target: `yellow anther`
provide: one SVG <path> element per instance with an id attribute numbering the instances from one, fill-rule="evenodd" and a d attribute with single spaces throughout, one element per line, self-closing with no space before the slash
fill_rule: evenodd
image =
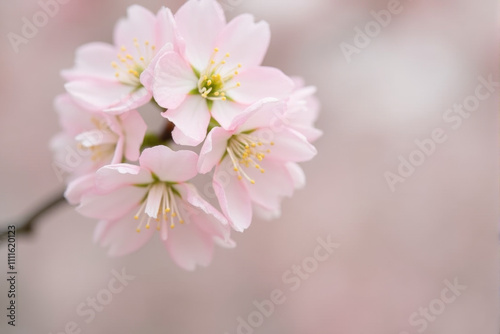
<path id="1" fill-rule="evenodd" d="M 221 94 L 219 92 L 215 92 L 214 94 L 215 96 L 219 96 Z"/>
<path id="2" fill-rule="evenodd" d="M 216 63 L 215 62 L 214 60 L 211 60 L 211 63 L 212 65 Z"/>
<path id="3" fill-rule="evenodd" d="M 142 232 L 141 231 L 140 228 L 137 228 L 136 231 L 138 233 Z"/>
<path id="4" fill-rule="evenodd" d="M 128 55 L 127 53 L 126 58 L 133 60 L 133 56 L 129 54 Z"/>
<path id="5" fill-rule="evenodd" d="M 145 43 L 146 47 L 147 46 L 149 45 L 149 41 L 146 40 Z"/>
<path id="6" fill-rule="evenodd" d="M 252 146 L 253 148 L 257 146 L 256 144 L 252 142 L 251 144 L 251 148 Z"/>
<path id="7" fill-rule="evenodd" d="M 217 48 L 214 48 L 214 52 L 219 52 L 219 48 L 215 47 Z"/>
<path id="8" fill-rule="evenodd" d="M 241 68 L 242 66 L 242 64 L 240 62 L 238 65 L 238 68 Z"/>
<path id="9" fill-rule="evenodd" d="M 122 52 L 125 52 L 126 51 L 126 47 L 124 46 L 122 46 L 121 49 Z"/>
<path id="10" fill-rule="evenodd" d="M 137 216 L 136 214 L 134 217 L 135 220 L 138 220 L 139 218 L 138 214 Z"/>
<path id="11" fill-rule="evenodd" d="M 143 56 L 141 56 L 140 59 L 142 61 L 144 61 L 145 60 Z"/>
<path id="12" fill-rule="evenodd" d="M 228 99 L 225 97 L 220 98 L 224 101 L 226 101 Z"/>
<path id="13" fill-rule="evenodd" d="M 179 220 L 180 225 L 181 224 L 184 224 L 184 220 Z"/>
<path id="14" fill-rule="evenodd" d="M 238 179 L 241 180 L 242 180 L 242 176 L 240 175 L 238 175 Z"/>
<path id="15" fill-rule="evenodd" d="M 234 167 L 234 171 L 237 172 L 238 172 L 238 168 L 236 167 Z"/>
<path id="16" fill-rule="evenodd" d="M 223 60 L 222 59 L 221 64 L 226 64 L 226 62 L 227 61 Z"/>
<path id="17" fill-rule="evenodd" d="M 205 80 L 207 80 L 208 78 L 205 74 L 203 78 Z"/>
<path id="18" fill-rule="evenodd" d="M 234 74 L 237 75 L 239 74 L 239 71 L 235 71 Z"/>
<path id="19" fill-rule="evenodd" d="M 272 147 L 275 143 L 274 142 L 270 142 L 270 144 Z"/>
<path id="20" fill-rule="evenodd" d="M 175 226 L 173 222 L 170 226 L 170 227 L 172 230 Z"/>
<path id="21" fill-rule="evenodd" d="M 159 232 L 161 228 L 160 225 L 157 225 L 156 229 L 157 229 Z"/>
<path id="22" fill-rule="evenodd" d="M 255 181 L 254 180 L 250 180 L 251 184 L 255 184 Z"/>
<path id="23" fill-rule="evenodd" d="M 225 92 L 221 92 L 221 96 L 225 96 Z"/>
<path id="24" fill-rule="evenodd" d="M 111 65 L 113 68 L 117 68 L 118 66 L 118 65 L 114 60 L 113 62 L 112 60 Z"/>
<path id="25" fill-rule="evenodd" d="M 148 222 L 145 227 L 147 228 L 145 229 L 150 229 L 150 225 Z"/>
<path id="26" fill-rule="evenodd" d="M 238 81 L 236 84 L 237 87 L 240 87 L 241 85 L 240 81 L 239 83 Z"/>
<path id="27" fill-rule="evenodd" d="M 119 77 L 119 73 L 115 73 L 115 77 Z"/>
<path id="28" fill-rule="evenodd" d="M 225 56 L 226 57 L 230 57 L 230 53 L 226 53 Z"/>
<path id="29" fill-rule="evenodd" d="M 166 208 L 165 211 L 167 213 L 171 211 L 171 209 L 170 208 Z"/>
<path id="30" fill-rule="evenodd" d="M 212 83 L 212 81 L 210 80 L 209 81 L 208 79 L 207 84 L 209 87 Z"/>
<path id="31" fill-rule="evenodd" d="M 178 216 L 177 215 L 176 212 L 173 212 L 171 216 L 174 217 Z"/>

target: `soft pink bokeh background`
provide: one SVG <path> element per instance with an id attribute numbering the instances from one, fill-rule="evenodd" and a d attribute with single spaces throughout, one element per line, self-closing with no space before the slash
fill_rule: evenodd
<path id="1" fill-rule="evenodd" d="M 265 64 L 281 68 L 290 75 L 304 75 L 307 83 L 316 85 L 323 108 L 318 124 L 325 134 L 317 143 L 318 158 L 304 165 L 308 180 L 307 187 L 284 202 L 282 218 L 271 222 L 257 220 L 245 234 L 234 234 L 239 247 L 233 250 L 217 250 L 211 267 L 186 273 L 174 265 L 159 242 L 153 242 L 136 254 L 119 259 L 106 258 L 105 251 L 90 242 L 95 221 L 81 217 L 68 205 L 45 216 L 32 236 L 20 238 L 17 245 L 18 278 L 17 325 L 14 329 L 6 324 L 6 246 L 0 247 L 0 320 L 1 333 L 59 333 L 70 320 L 79 323 L 83 333 L 236 333 L 238 315 L 245 318 L 254 310 L 253 301 L 266 299 L 274 288 L 284 290 L 287 299 L 254 333 L 383 334 L 418 333 L 408 322 L 408 317 L 440 296 L 444 280 L 456 279 L 468 289 L 424 331 L 429 334 L 498 334 L 498 250 L 497 246 L 498 204 L 498 93 L 485 102 L 455 131 L 441 119 L 445 111 L 474 92 L 478 77 L 496 73 L 498 59 L 497 8 L 496 1 L 403 1 L 404 11 L 348 65 L 339 48 L 340 42 L 352 42 L 355 26 L 363 27 L 370 19 L 370 11 L 386 8 L 387 1 L 349 0 L 223 0 L 229 18 L 246 11 L 271 23 L 272 43 Z M 20 32 L 23 16 L 30 17 L 40 8 L 35 0 L 1 1 L 0 95 L 3 107 L 0 116 L 0 222 L 5 223 L 19 219 L 44 198 L 63 189 L 52 169 L 48 141 L 60 129 L 51 99 L 64 90 L 59 71 L 72 66 L 75 47 L 90 41 L 111 41 L 113 25 L 133 1 L 73 0 L 62 6 L 59 13 L 16 55 L 6 39 L 7 32 Z M 426 138 L 439 126 L 449 137 L 404 184 L 398 184 L 394 193 L 389 190 L 383 175 L 397 168 L 399 154 L 407 157 L 416 147 L 413 140 Z M 282 273 L 312 254 L 318 237 L 330 236 L 342 246 L 293 293 L 282 280 Z M 77 305 L 106 287 L 113 269 L 124 269 L 137 278 L 88 324 L 75 312 Z M 183 1 L 148 1 L 139 3 L 156 12 L 163 4 L 176 11 Z"/>

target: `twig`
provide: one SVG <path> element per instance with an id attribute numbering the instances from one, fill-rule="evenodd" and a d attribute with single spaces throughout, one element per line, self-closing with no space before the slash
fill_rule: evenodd
<path id="1" fill-rule="evenodd" d="M 163 131 L 160 135 L 159 138 L 161 142 L 164 142 L 172 140 L 172 132 L 175 126 L 174 123 L 171 122 L 167 120 L 167 123 Z"/>
<path id="2" fill-rule="evenodd" d="M 49 200 L 44 205 L 40 206 L 37 210 L 34 210 L 32 214 L 25 219 L 20 222 L 8 225 L 14 225 L 16 228 L 16 236 L 26 234 L 30 234 L 33 232 L 35 224 L 43 215 L 52 209 L 65 201 L 63 193 L 61 193 Z M 8 234 L 8 226 L 4 226 L 6 227 L 0 231 L 0 244 L 4 242 Z"/>

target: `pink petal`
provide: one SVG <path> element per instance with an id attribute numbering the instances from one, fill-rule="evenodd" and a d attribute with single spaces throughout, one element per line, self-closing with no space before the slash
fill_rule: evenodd
<path id="1" fill-rule="evenodd" d="M 96 172 L 96 185 L 99 192 L 104 193 L 112 191 L 125 186 L 148 184 L 154 180 L 148 170 L 130 164 L 120 163 L 121 164 L 108 165 L 101 168 Z"/>
<path id="2" fill-rule="evenodd" d="M 141 167 L 147 169 L 156 175 L 161 181 L 178 182 L 183 182 L 188 180 L 197 175 L 197 170 L 196 168 L 198 156 L 194 152 L 185 150 L 179 151 L 174 151 L 166 146 L 154 146 L 156 147 L 146 149 L 143 151 L 139 159 Z"/>
<path id="3" fill-rule="evenodd" d="M 150 240 L 156 230 L 153 228 L 148 229 L 142 228 L 140 233 L 136 232 L 137 221 L 133 219 L 133 212 L 129 212 L 131 213 L 118 220 L 108 224 L 102 234 L 100 240 L 101 246 L 109 247 L 108 251 L 108 255 L 113 257 L 122 256 L 135 252 L 143 246 Z"/>
<path id="4" fill-rule="evenodd" d="M 118 219 L 130 212 L 133 208 L 137 207 L 147 190 L 148 189 L 141 187 L 130 186 L 121 188 L 110 193 L 104 194 L 91 193 L 83 195 L 80 206 L 75 209 L 83 215 L 87 217 L 108 220 L 113 220 Z M 130 213 L 130 218 L 133 218 L 134 213 Z"/>
<path id="5" fill-rule="evenodd" d="M 75 80 L 83 78 L 94 78 L 109 79 L 114 78 L 115 69 L 111 66 L 111 62 L 117 59 L 117 51 L 115 47 L 109 44 L 97 42 L 93 42 L 79 47 L 76 52 L 75 62 L 75 66 L 73 69 L 61 71 L 62 76 L 67 80 Z"/>
<path id="6" fill-rule="evenodd" d="M 177 26 L 173 15 L 170 9 L 163 6 L 159 11 L 156 18 L 155 33 L 156 37 L 157 45 L 160 48 L 168 43 L 172 44 L 173 48 L 177 51 L 183 50 L 184 44 L 177 30 Z"/>
<path id="7" fill-rule="evenodd" d="M 119 47 L 125 46 L 128 52 L 132 53 L 137 50 L 134 44 L 134 38 L 137 38 L 138 43 L 142 46 L 145 41 L 149 41 L 151 43 L 156 43 L 155 36 L 155 30 L 156 18 L 154 14 L 145 8 L 139 5 L 133 5 L 127 8 L 127 18 L 123 18 L 119 20 L 115 27 L 114 34 L 114 44 Z M 158 48 L 161 48 L 161 45 L 157 45 Z"/>
<path id="8" fill-rule="evenodd" d="M 223 239 L 216 237 L 214 237 L 214 242 L 219 246 L 225 248 L 234 248 L 236 247 L 236 243 L 234 240 L 230 239 Z"/>
<path id="9" fill-rule="evenodd" d="M 74 100 L 69 94 L 63 94 L 56 97 L 54 101 L 54 106 L 59 115 L 59 121 L 65 132 L 73 137 L 85 131 L 95 128 L 95 124 L 91 121 L 92 117 L 103 118 L 104 113 L 98 112 L 93 112 L 83 108 L 78 104 Z"/>
<path id="10" fill-rule="evenodd" d="M 216 168 L 213 180 L 213 187 L 222 210 L 229 220 L 232 227 L 237 231 L 242 232 L 250 226 L 252 218 L 251 200 L 242 180 L 238 180 L 234 173 L 233 168 L 228 159 L 224 159 L 222 163 Z"/>
<path id="11" fill-rule="evenodd" d="M 273 129 L 276 127 L 281 125 L 281 119 L 283 118 L 285 103 L 274 98 L 265 98 L 255 103 L 248 107 L 241 113 L 234 118 L 228 129 L 232 131 L 242 132 L 262 128 L 269 128 Z"/>
<path id="12" fill-rule="evenodd" d="M 118 136 L 115 134 L 107 132 L 103 132 L 102 130 L 93 129 L 93 130 L 83 132 L 74 137 L 83 147 L 89 148 L 97 145 L 108 144 L 116 144 Z"/>
<path id="13" fill-rule="evenodd" d="M 154 76 L 155 78 L 154 72 L 157 64 L 159 60 L 165 53 L 173 51 L 174 47 L 172 43 L 167 43 L 158 51 L 149 64 L 143 71 L 140 76 L 140 82 L 149 92 L 153 92 Z"/>
<path id="14" fill-rule="evenodd" d="M 281 208 L 278 208 L 274 210 L 271 210 L 267 208 L 265 208 L 255 203 L 254 202 L 253 209 L 255 214 L 260 218 L 266 220 L 273 220 L 279 218 L 281 215 Z"/>
<path id="15" fill-rule="evenodd" d="M 120 115 L 121 122 L 125 139 L 125 156 L 128 160 L 132 161 L 136 161 L 139 157 L 140 153 L 140 148 L 144 139 L 145 134 L 147 130 L 147 126 L 140 114 L 137 111 L 133 110 Z"/>
<path id="16" fill-rule="evenodd" d="M 103 109 L 103 111 L 112 114 L 120 114 L 126 112 L 130 110 L 135 109 L 144 105 L 150 101 L 153 95 L 144 87 L 140 88 L 135 88 L 131 93 L 124 95 L 120 96 L 120 99 L 113 104 Z"/>
<path id="17" fill-rule="evenodd" d="M 171 51 L 169 51 L 162 55 L 155 66 L 154 75 L 153 89 L 155 101 L 162 107 L 170 109 L 174 109 L 180 106 L 187 97 L 190 91 L 197 87 L 197 78 L 189 64 L 178 54 Z"/>
<path id="18" fill-rule="evenodd" d="M 323 135 L 323 131 L 314 127 L 315 126 L 309 125 L 309 126 L 297 124 L 293 124 L 289 126 L 291 127 L 291 128 L 305 136 L 307 140 L 311 143 L 315 142 L 318 139 Z"/>
<path id="19" fill-rule="evenodd" d="M 207 133 L 207 129 L 210 121 L 210 114 L 205 99 L 198 95 L 189 95 L 185 101 L 176 109 L 170 109 L 161 114 L 175 124 L 175 127 L 172 134 L 175 142 L 180 145 L 196 146 L 202 142 L 205 138 Z"/>
<path id="20" fill-rule="evenodd" d="M 221 32 L 217 40 L 216 45 L 225 53 L 231 54 L 227 61 L 227 67 L 231 68 L 241 63 L 243 68 L 247 68 L 260 65 L 267 51 L 270 40 L 270 32 L 269 25 L 265 22 L 255 23 L 252 15 L 246 14 L 238 16 L 228 23 Z"/>
<path id="21" fill-rule="evenodd" d="M 157 184 L 153 186 L 149 190 L 146 202 L 145 210 L 144 212 L 150 217 L 154 218 L 158 218 L 158 214 L 162 201 L 162 197 L 164 190 L 165 189 L 163 184 Z"/>
<path id="22" fill-rule="evenodd" d="M 176 12 L 175 17 L 180 35 L 185 39 L 186 45 L 186 55 L 190 62 L 197 70 L 201 70 L 207 66 L 210 57 L 213 51 L 217 37 L 222 30 L 226 23 L 223 10 L 219 4 L 214 0 L 189 0 Z"/>
<path id="23" fill-rule="evenodd" d="M 184 269 L 191 271 L 195 269 L 197 265 L 204 266 L 208 266 L 211 261 L 213 253 L 213 242 L 211 237 L 198 228 L 196 224 L 187 222 L 186 223 L 175 227 L 169 231 L 169 235 L 166 241 L 164 241 L 165 246 L 169 253 L 175 263 Z"/>
<path id="24" fill-rule="evenodd" d="M 70 204 L 73 205 L 79 204 L 83 195 L 90 191 L 94 189 L 95 185 L 95 174 L 91 173 L 77 178 L 69 183 L 64 194 L 65 197 Z"/>
<path id="25" fill-rule="evenodd" d="M 212 107 L 211 111 L 212 115 L 219 123 L 223 128 L 228 129 L 235 118 L 243 112 L 247 106 L 241 104 L 226 100 L 227 101 L 214 101 Z"/>
<path id="26" fill-rule="evenodd" d="M 198 224 L 200 228 L 210 235 L 225 239 L 229 238 L 228 220 L 216 209 L 209 203 L 201 197 L 196 189 L 192 184 L 185 183 L 179 185 L 176 187 L 185 202 L 186 206 L 191 207 L 189 218 L 189 220 L 193 221 Z"/>
<path id="27" fill-rule="evenodd" d="M 65 87 L 69 94 L 82 106 L 91 110 L 103 110 L 114 114 L 118 114 L 138 107 L 148 102 L 151 98 L 151 94 L 144 88 L 137 89 L 131 86 L 122 84 L 117 80 L 107 80 L 90 79 L 86 80 L 73 81 L 66 84 Z"/>
<path id="28" fill-rule="evenodd" d="M 289 162 L 286 165 L 287 170 L 293 181 L 295 189 L 300 189 L 304 187 L 306 183 L 306 179 L 305 174 L 303 170 L 297 163 Z"/>
<path id="29" fill-rule="evenodd" d="M 271 97 L 280 99 L 286 97 L 293 90 L 293 84 L 292 80 L 276 68 L 268 67 L 253 67 L 241 72 L 234 80 L 241 82 L 241 86 L 232 90 L 227 94 L 235 101 L 244 104 L 252 104 L 263 98 Z"/>
<path id="30" fill-rule="evenodd" d="M 247 189 L 252 201 L 269 210 L 279 210 L 283 196 L 290 196 L 293 194 L 294 186 L 293 180 L 284 164 L 270 161 L 266 158 L 258 164 L 266 171 L 262 174 L 260 170 L 251 166 L 248 168 L 243 167 L 248 176 L 254 180 L 255 180 L 255 184 L 248 184 Z"/>
<path id="31" fill-rule="evenodd" d="M 219 127 L 214 127 L 210 132 L 205 140 L 201 150 L 200 155 L 197 166 L 199 173 L 205 174 L 209 172 L 217 163 L 219 163 L 224 154 L 226 150 L 228 140 L 232 134 Z"/>
<path id="32" fill-rule="evenodd" d="M 310 160 L 318 153 L 315 147 L 309 143 L 305 137 L 292 129 L 283 128 L 279 130 L 281 131 L 273 132 L 271 138 L 266 130 L 267 129 L 254 131 L 252 135 L 258 138 L 268 138 L 275 143 L 270 148 L 271 152 L 266 155 L 266 159 L 288 162 L 301 162 Z"/>
<path id="33" fill-rule="evenodd" d="M 102 237 L 106 231 L 112 224 L 112 221 L 111 223 L 107 221 L 102 220 L 98 222 L 94 230 L 93 237 L 93 239 L 92 237 L 94 243 L 98 243 L 100 244 Z"/>

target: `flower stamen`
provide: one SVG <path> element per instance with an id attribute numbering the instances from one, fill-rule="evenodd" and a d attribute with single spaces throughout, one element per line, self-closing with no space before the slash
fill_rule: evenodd
<path id="1" fill-rule="evenodd" d="M 205 69 L 200 75 L 198 82 L 198 91 L 203 98 L 210 100 L 220 100 L 224 101 L 228 99 L 226 95 L 227 91 L 241 86 L 241 82 L 237 82 L 234 86 L 226 87 L 228 82 L 232 80 L 239 72 L 238 70 L 243 66 L 240 64 L 233 68 L 228 70 L 223 69 L 227 63 L 227 59 L 232 56 L 227 52 L 217 63 L 216 58 L 220 50 L 216 47 L 213 52 Z"/>
<path id="2" fill-rule="evenodd" d="M 273 146 L 275 142 L 269 141 L 264 141 L 248 134 L 240 134 L 232 136 L 229 141 L 226 150 L 230 158 L 233 165 L 233 170 L 238 174 L 238 179 L 242 180 L 244 178 L 254 185 L 255 181 L 245 173 L 242 167 L 248 168 L 252 166 L 257 169 L 262 173 L 266 173 L 259 163 L 266 157 L 265 153 L 271 153 L 270 149 L 265 148 L 268 145 Z"/>
<path id="3" fill-rule="evenodd" d="M 150 41 L 145 41 L 143 46 L 139 43 L 137 38 L 133 38 L 133 42 L 136 52 L 139 57 L 137 61 L 131 54 L 127 52 L 127 48 L 123 45 L 120 49 L 120 53 L 116 54 L 119 62 L 113 61 L 110 65 L 116 70 L 115 77 L 124 84 L 138 87 L 142 86 L 139 79 L 141 74 L 154 57 L 156 48 L 155 45 L 150 45 Z"/>

